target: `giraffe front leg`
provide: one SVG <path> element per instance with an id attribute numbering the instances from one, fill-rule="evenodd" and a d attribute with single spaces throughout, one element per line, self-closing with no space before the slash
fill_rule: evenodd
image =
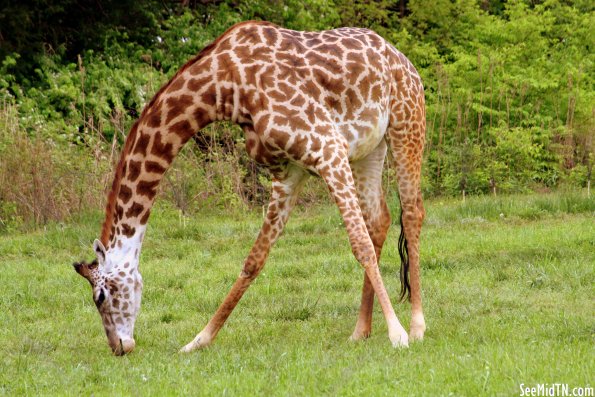
<path id="1" fill-rule="evenodd" d="M 326 183 L 333 198 L 338 206 L 346 227 L 354 256 L 363 267 L 377 297 L 387 323 L 390 339 L 394 347 L 408 347 L 408 335 L 397 318 L 382 280 L 378 266 L 374 245 L 367 230 L 357 198 L 351 169 L 348 162 L 346 151 L 341 149 L 328 155 L 328 160 L 321 164 L 319 171 Z M 328 166 L 329 162 L 333 166 Z"/>
<path id="2" fill-rule="evenodd" d="M 267 215 L 257 239 L 244 263 L 243 269 L 226 297 L 213 317 L 202 331 L 192 341 L 182 348 L 180 352 L 188 352 L 205 347 L 212 343 L 221 328 L 251 283 L 255 279 L 262 269 L 268 256 L 270 249 L 281 233 L 293 207 L 300 189 L 307 175 L 302 169 L 290 167 L 281 174 L 275 177 L 273 181 L 271 198 L 268 209 Z"/>

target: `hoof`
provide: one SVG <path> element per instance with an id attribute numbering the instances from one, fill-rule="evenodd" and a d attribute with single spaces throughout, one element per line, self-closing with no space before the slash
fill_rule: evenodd
<path id="1" fill-rule="evenodd" d="M 186 345 L 182 348 L 181 348 L 179 352 L 182 353 L 187 353 L 200 349 L 207 347 L 211 342 L 211 338 L 208 338 L 199 334 L 194 340 Z"/>
<path id="2" fill-rule="evenodd" d="M 425 321 L 423 315 L 419 314 L 412 317 L 410 328 L 410 332 L 409 336 L 411 341 L 419 341 L 423 340 L 424 335 L 426 328 Z"/>
<path id="3" fill-rule="evenodd" d="M 401 326 L 395 331 L 397 332 L 391 333 L 389 334 L 389 338 L 394 348 L 407 348 L 409 345 L 409 337 L 407 333 L 404 328 Z"/>
<path id="4" fill-rule="evenodd" d="M 426 327 L 419 327 L 415 328 L 413 326 L 410 330 L 410 334 L 409 337 L 411 341 L 422 341 L 424 336 L 425 328 Z"/>
<path id="5" fill-rule="evenodd" d="M 353 342 L 357 341 L 364 340 L 370 337 L 371 331 L 372 330 L 358 330 L 356 329 L 350 337 L 349 340 Z"/>

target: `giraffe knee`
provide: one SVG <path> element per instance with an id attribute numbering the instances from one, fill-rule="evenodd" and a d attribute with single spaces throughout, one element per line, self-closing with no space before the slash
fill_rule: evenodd
<path id="1" fill-rule="evenodd" d="M 420 220 L 421 221 L 423 221 L 425 219 L 426 213 L 425 208 L 423 204 L 423 200 L 422 197 L 421 192 L 418 193 L 417 204 L 417 210 L 419 211 L 420 215 L 419 214 Z"/>
<path id="2" fill-rule="evenodd" d="M 410 244 L 416 244 L 420 236 L 422 224 L 425 215 L 424 211 L 422 211 L 416 206 L 412 206 L 408 208 L 403 207 L 402 216 L 402 227 L 409 245 Z"/>
<path id="3" fill-rule="evenodd" d="M 240 277 L 252 280 L 256 278 L 258 275 L 262 267 L 256 261 L 251 258 L 247 258 L 244 264 L 243 268 L 240 274 Z"/>
<path id="4" fill-rule="evenodd" d="M 391 223 L 391 220 L 390 211 L 386 203 L 382 203 L 384 204 L 381 208 L 380 215 L 377 221 L 379 229 L 386 235 L 387 232 L 390 227 Z"/>
<path id="5" fill-rule="evenodd" d="M 374 221 L 369 229 L 369 234 L 376 249 L 376 255 L 378 255 L 386 239 L 388 231 L 390 227 L 391 223 L 390 214 L 387 214 L 387 216 L 380 216 Z"/>
<path id="6" fill-rule="evenodd" d="M 248 268 L 244 267 L 241 272 L 240 275 L 240 277 L 245 279 L 254 280 L 256 277 L 258 272 L 253 268 Z"/>
<path id="7" fill-rule="evenodd" d="M 412 220 L 415 225 L 420 225 L 423 220 L 425 216 L 425 211 L 421 210 L 417 207 L 415 207 L 408 213 L 408 217 Z"/>
<path id="8" fill-rule="evenodd" d="M 402 203 L 402 215 L 405 220 L 415 220 L 415 221 L 423 219 L 425 215 L 425 211 L 422 205 L 421 209 L 418 202 L 412 202 L 410 203 Z"/>
<path id="9" fill-rule="evenodd" d="M 426 215 L 425 209 L 422 205 L 420 209 L 419 207 L 419 214 L 420 212 L 419 219 L 420 217 L 420 222 L 424 222 L 422 221 L 424 220 Z"/>
<path id="10" fill-rule="evenodd" d="M 358 262 L 365 268 L 367 268 L 372 265 L 376 264 L 376 254 L 374 249 L 373 244 L 368 244 L 365 243 L 361 244 L 354 245 L 352 249 L 353 254 Z"/>

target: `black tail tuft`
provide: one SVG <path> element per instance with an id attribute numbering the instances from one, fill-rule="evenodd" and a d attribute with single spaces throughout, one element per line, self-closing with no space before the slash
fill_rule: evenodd
<path id="1" fill-rule="evenodd" d="M 401 229 L 399 239 L 398 248 L 401 261 L 400 273 L 401 289 L 399 300 L 401 303 L 405 298 L 410 301 L 411 292 L 410 288 L 409 275 L 409 259 L 408 254 L 407 241 L 405 237 L 403 223 L 403 215 L 401 209 L 400 219 L 400 223 Z"/>

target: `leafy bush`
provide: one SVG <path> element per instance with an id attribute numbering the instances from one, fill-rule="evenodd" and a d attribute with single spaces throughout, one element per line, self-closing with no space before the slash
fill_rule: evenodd
<path id="1" fill-rule="evenodd" d="M 242 0 L 238 1 L 190 2 L 194 8 L 178 8 L 152 1 L 142 10 L 134 4 L 130 15 L 121 15 L 123 2 L 109 11 L 114 13 L 113 21 L 103 19 L 91 36 L 94 42 L 74 51 L 71 39 L 58 40 L 33 53 L 8 52 L 24 47 L 5 45 L 0 56 L 0 102 L 2 106 L 0 148 L 3 187 L 0 206 L 2 222 L 16 224 L 60 219 L 87 205 L 100 206 L 103 190 L 111 176 L 109 169 L 130 127 L 154 93 L 185 62 L 234 23 L 249 19 L 265 19 L 292 29 L 315 30 L 341 26 L 362 26 L 372 28 L 396 45 L 417 66 L 426 86 L 427 132 L 423 180 L 423 194 L 448 196 L 513 193 L 556 188 L 574 189 L 590 185 L 593 160 L 595 86 L 592 26 L 595 22 L 592 2 L 586 0 L 530 2 L 519 0 L 505 2 L 437 1 L 430 7 L 424 1 L 368 2 L 363 0 L 326 2 L 321 0 L 293 1 Z M 266 200 L 264 172 L 245 155 L 242 130 L 224 124 L 208 127 L 196 141 L 185 149 L 163 183 L 163 194 L 185 213 L 206 205 L 239 208 L 248 205 L 262 205 Z M 311 201 L 326 196 L 320 185 L 306 193 Z M 47 9 L 48 15 L 77 12 L 58 8 Z M 25 16 L 27 10 L 15 4 L 10 8 Z M 141 15 L 137 22 L 121 25 L 133 15 Z M 393 175 L 386 178 L 388 190 L 395 187 Z M 200 137 L 211 137 L 208 146 L 201 146 Z M 57 29 L 70 38 L 68 29 Z M 22 163 L 19 173 L 12 169 Z M 13 188 L 23 188 L 19 196 Z"/>

